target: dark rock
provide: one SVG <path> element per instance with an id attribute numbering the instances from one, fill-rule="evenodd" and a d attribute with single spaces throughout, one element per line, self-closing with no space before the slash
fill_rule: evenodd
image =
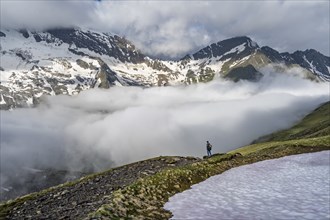
<path id="1" fill-rule="evenodd" d="M 244 67 L 238 67 L 234 69 L 233 69 L 224 77 L 231 79 L 236 82 L 240 80 L 258 81 L 263 75 L 255 69 L 253 65 L 250 64 Z"/>
<path id="2" fill-rule="evenodd" d="M 116 73 L 110 69 L 108 65 L 102 60 L 99 58 L 97 58 L 98 61 L 100 65 L 100 69 L 96 77 L 96 79 L 100 79 L 101 83 L 97 86 L 100 88 L 108 88 L 111 86 L 115 85 L 116 80 L 118 83 L 119 81 Z"/>
<path id="3" fill-rule="evenodd" d="M 322 73 L 330 80 L 330 74 L 328 69 L 327 66 L 330 66 L 330 57 L 328 57 L 322 54 L 315 50 L 311 49 L 303 51 L 297 51 L 295 52 L 291 55 L 295 62 L 301 66 L 302 67 L 310 70 L 314 73 L 319 74 L 315 71 Z"/>
<path id="4" fill-rule="evenodd" d="M 284 62 L 286 61 L 281 54 L 277 51 L 267 46 L 263 46 L 265 47 L 261 47 L 261 49 L 260 49 L 262 53 L 272 61 L 275 62 Z"/>
<path id="5" fill-rule="evenodd" d="M 191 55 L 187 54 L 187 55 L 180 59 L 180 61 L 189 60 L 192 58 Z"/>
<path id="6" fill-rule="evenodd" d="M 21 53 L 17 52 L 16 55 L 16 56 L 20 57 L 24 62 L 26 59 Z"/>
<path id="7" fill-rule="evenodd" d="M 89 56 L 89 55 L 80 51 L 77 51 L 73 49 L 69 48 L 68 50 L 74 54 L 81 56 Z"/>
<path id="8" fill-rule="evenodd" d="M 145 57 L 143 54 L 136 50 L 134 45 L 127 40 L 116 35 L 114 36 L 109 35 L 105 34 L 100 35 L 99 33 L 90 32 L 90 31 L 85 32 L 72 28 L 60 28 L 58 29 L 51 29 L 46 32 L 50 34 L 55 38 L 59 39 L 65 43 L 70 45 L 74 44 L 78 48 L 85 48 L 98 54 L 103 55 L 107 55 L 118 59 L 123 62 L 141 63 L 145 61 Z M 68 49 L 72 52 L 77 53 L 82 53 L 72 49 Z"/>
<path id="9" fill-rule="evenodd" d="M 242 154 L 238 152 L 239 153 L 235 153 L 234 156 L 235 158 L 239 157 L 243 157 L 243 155 Z"/>
<path id="10" fill-rule="evenodd" d="M 79 75 L 77 77 L 76 75 L 76 79 L 80 82 L 83 83 L 85 80 L 81 77 Z M 79 86 L 79 85 L 78 84 L 78 86 Z"/>
<path id="11" fill-rule="evenodd" d="M 42 40 L 42 39 L 39 35 L 35 33 L 36 34 L 33 34 L 34 39 L 35 37 L 36 42 L 41 42 Z"/>
<path id="12" fill-rule="evenodd" d="M 210 156 L 206 156 L 208 155 L 203 156 L 203 159 L 207 159 L 212 157 L 221 156 L 225 155 L 225 153 L 217 153 L 213 154 Z"/>
<path id="13" fill-rule="evenodd" d="M 243 157 L 243 155 L 242 154 L 238 152 L 239 153 L 237 153 L 230 155 L 231 156 L 227 159 L 231 160 L 231 159 Z"/>
<path id="14" fill-rule="evenodd" d="M 29 38 L 30 35 L 29 34 L 27 30 L 25 29 L 20 29 L 19 31 L 25 38 Z"/>
<path id="15" fill-rule="evenodd" d="M 77 59 L 76 62 L 79 66 L 85 69 L 88 69 L 89 68 L 89 64 L 86 62 L 80 59 Z"/>
<path id="16" fill-rule="evenodd" d="M 196 53 L 192 55 L 195 60 L 200 59 L 216 57 L 222 56 L 234 48 L 240 45 L 245 44 L 245 49 L 239 54 L 235 54 L 240 58 L 241 58 L 252 53 L 255 49 L 259 48 L 259 46 L 255 44 L 253 44 L 251 39 L 247 37 L 243 36 L 244 37 L 236 37 L 224 40 L 217 43 L 214 43 L 202 49 Z M 233 56 L 232 54 L 228 54 L 221 58 L 224 59 L 224 60 L 231 56 Z"/>
<path id="17" fill-rule="evenodd" d="M 6 37 L 6 34 L 0 31 L 0 37 Z"/>

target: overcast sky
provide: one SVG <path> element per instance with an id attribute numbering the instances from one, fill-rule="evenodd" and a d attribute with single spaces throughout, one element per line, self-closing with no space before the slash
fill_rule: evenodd
<path id="1" fill-rule="evenodd" d="M 229 37 L 245 35 L 249 36 L 261 46 L 268 45 L 282 52 L 286 51 L 290 52 L 312 48 L 316 49 L 328 56 L 329 52 L 329 14 L 330 8 L 328 0 L 322 1 L 286 1 L 282 0 L 262 1 L 157 1 L 97 1 L 93 0 L 79 1 L 11 1 L 1 0 L 1 27 L 19 27 L 26 26 L 34 28 L 45 28 L 57 26 L 76 26 L 90 28 L 104 32 L 110 32 L 125 36 L 135 44 L 140 50 L 149 55 L 176 58 L 195 51 L 213 42 L 219 41 Z"/>

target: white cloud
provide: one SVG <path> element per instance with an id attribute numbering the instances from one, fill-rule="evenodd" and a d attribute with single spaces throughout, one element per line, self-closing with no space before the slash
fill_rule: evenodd
<path id="1" fill-rule="evenodd" d="M 329 1 L 259 1 L 255 2 L 247 1 L 205 1 L 201 2 L 195 1 L 191 2 L 185 1 L 104 1 L 100 2 L 92 1 L 1 1 L 1 19 L 2 25 L 23 25 L 38 27 L 45 27 L 51 25 L 81 26 L 88 27 L 102 31 L 117 33 L 125 36 L 136 44 L 144 52 L 150 55 L 169 57 L 180 57 L 189 52 L 193 52 L 211 43 L 227 38 L 240 35 L 247 35 L 251 37 L 262 45 L 267 45 L 283 51 L 304 50 L 310 48 L 316 49 L 329 56 Z"/>
<path id="2" fill-rule="evenodd" d="M 38 28 L 36 29 L 63 26 L 80 26 L 89 21 L 90 21 L 92 12 L 94 7 L 95 7 L 95 3 L 91 1 L 72 1 L 68 0 L 60 1 L 45 0 L 47 1 L 29 0 L 30 1 L 22 0 L 17 0 L 13 1 L 0 1 L 1 7 L 1 27 L 28 28 Z"/>
<path id="3" fill-rule="evenodd" d="M 75 97 L 61 96 L 51 97 L 43 104 L 37 108 L 29 109 L 19 109 L 1 112 L 1 180 L 4 181 L 7 177 L 19 172 L 23 166 L 39 169 L 53 168 L 58 169 L 81 170 L 88 170 L 92 169 L 101 170 L 113 166 L 161 155 L 184 155 L 203 156 L 205 152 L 205 141 L 210 140 L 214 147 L 214 152 L 225 152 L 246 144 L 261 136 L 290 126 L 321 103 L 329 100 L 328 92 L 330 86 L 326 83 L 317 83 L 284 74 L 279 74 L 275 77 L 271 74 L 262 79 L 261 83 L 218 81 L 186 87 L 159 87 L 146 89 L 131 87 L 125 88 L 117 87 L 106 90 L 92 90 L 84 92 Z"/>

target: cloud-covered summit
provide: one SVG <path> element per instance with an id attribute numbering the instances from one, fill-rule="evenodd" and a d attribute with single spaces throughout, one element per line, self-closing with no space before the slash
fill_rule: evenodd
<path id="1" fill-rule="evenodd" d="M 268 45 L 282 51 L 292 52 L 299 49 L 314 48 L 329 56 L 329 1 L 223 1 L 195 1 L 191 2 L 183 1 L 74 1 L 67 1 L 1 1 L 1 27 L 14 27 L 45 28 L 63 26 L 76 26 L 95 29 L 104 32 L 112 32 L 125 36 L 132 41 L 145 53 L 168 58 L 177 58 L 217 41 L 235 36 L 247 35 L 251 37 L 261 45 Z"/>

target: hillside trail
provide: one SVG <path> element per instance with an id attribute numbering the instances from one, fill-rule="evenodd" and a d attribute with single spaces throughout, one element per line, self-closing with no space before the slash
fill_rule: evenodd
<path id="1" fill-rule="evenodd" d="M 199 161 L 199 158 L 187 157 L 158 157 L 152 159 L 141 161 L 116 168 L 96 175 L 91 178 L 87 178 L 72 185 L 70 184 L 59 187 L 51 188 L 40 195 L 28 200 L 23 203 L 16 206 L 7 214 L 6 219 L 54 219 L 81 219 L 86 217 L 89 213 L 94 211 L 107 202 L 112 193 L 117 190 L 131 184 L 138 179 L 150 175 L 152 175 L 167 168 L 183 166 L 189 164 Z"/>

